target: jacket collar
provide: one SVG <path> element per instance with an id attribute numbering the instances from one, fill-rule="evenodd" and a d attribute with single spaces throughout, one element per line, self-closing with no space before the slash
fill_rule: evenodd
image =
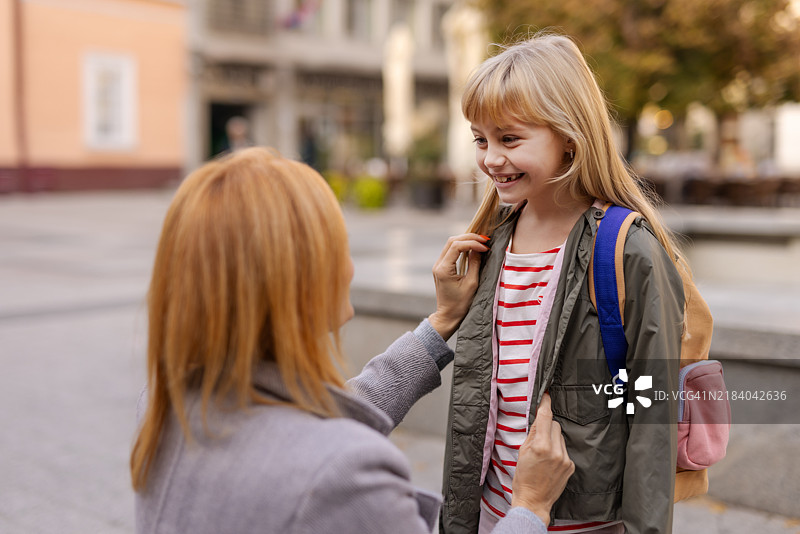
<path id="1" fill-rule="evenodd" d="M 327 388 L 333 399 L 341 417 L 352 419 L 366 425 L 387 436 L 395 426 L 387 414 L 365 400 L 337 387 L 328 384 Z M 257 389 L 269 396 L 291 403 L 292 399 L 275 362 L 260 362 L 254 370 L 254 383 Z"/>

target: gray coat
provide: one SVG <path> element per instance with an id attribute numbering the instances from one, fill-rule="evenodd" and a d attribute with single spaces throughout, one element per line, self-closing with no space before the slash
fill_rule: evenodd
<path id="1" fill-rule="evenodd" d="M 415 489 L 410 482 L 410 467 L 406 458 L 385 436 L 401 421 L 414 402 L 440 384 L 439 370 L 452 359 L 452 352 L 425 320 L 413 333 L 407 333 L 392 344 L 385 353 L 373 359 L 348 385 L 351 392 L 331 390 L 344 416 L 337 418 L 322 418 L 289 406 L 253 406 L 245 411 L 221 411 L 209 406 L 210 437 L 203 432 L 198 399 L 189 398 L 189 416 L 194 438 L 188 444 L 175 418 L 168 419 L 146 489 L 136 494 L 136 533 L 232 534 L 258 532 L 287 534 L 298 533 L 388 533 L 409 534 L 431 532 L 442 497 Z M 517 508 L 494 529 L 497 534 L 545 533 L 545 526 L 529 511 Z M 289 399 L 275 365 L 265 364 L 257 370 L 256 383 L 260 391 L 278 399 Z"/>

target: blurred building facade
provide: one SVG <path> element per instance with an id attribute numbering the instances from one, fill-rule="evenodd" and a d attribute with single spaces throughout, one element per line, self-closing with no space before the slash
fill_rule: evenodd
<path id="1" fill-rule="evenodd" d="M 179 179 L 185 164 L 185 117 L 188 77 L 186 54 L 187 12 L 185 2 L 165 0 L 0 0 L 0 163 L 0 191 L 24 191 L 136 187 L 151 186 Z"/>
<path id="2" fill-rule="evenodd" d="M 447 68 L 440 22 L 453 0 L 224 0 L 200 0 L 192 5 L 190 17 L 190 50 L 193 81 L 190 92 L 190 117 L 189 162 L 191 167 L 230 147 L 226 126 L 233 117 L 245 117 L 251 144 L 274 146 L 285 156 L 302 159 L 318 169 L 354 173 L 369 159 L 386 156 L 382 127 L 384 120 L 382 75 L 386 40 L 392 28 L 404 23 L 410 29 L 413 40 L 413 70 L 415 105 L 429 119 L 440 114 L 446 129 L 447 99 Z"/>

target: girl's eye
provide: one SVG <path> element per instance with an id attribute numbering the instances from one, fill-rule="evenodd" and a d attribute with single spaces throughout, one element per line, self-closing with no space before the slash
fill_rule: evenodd
<path id="1" fill-rule="evenodd" d="M 473 140 L 473 142 L 477 145 L 482 145 L 486 143 L 486 139 L 481 137 L 475 137 Z"/>
<path id="2" fill-rule="evenodd" d="M 519 139 L 518 137 L 507 135 L 508 136 L 504 136 L 502 140 L 504 144 L 505 143 L 512 143 L 518 141 Z"/>

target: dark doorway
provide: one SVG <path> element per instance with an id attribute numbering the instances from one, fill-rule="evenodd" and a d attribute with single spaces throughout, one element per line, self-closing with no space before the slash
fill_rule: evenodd
<path id="1" fill-rule="evenodd" d="M 250 110 L 250 106 L 243 104 L 215 103 L 212 102 L 210 106 L 210 129 L 208 153 L 208 157 L 213 157 L 229 149 L 230 147 L 226 130 L 226 125 L 231 118 L 239 116 L 240 117 L 249 118 Z"/>

